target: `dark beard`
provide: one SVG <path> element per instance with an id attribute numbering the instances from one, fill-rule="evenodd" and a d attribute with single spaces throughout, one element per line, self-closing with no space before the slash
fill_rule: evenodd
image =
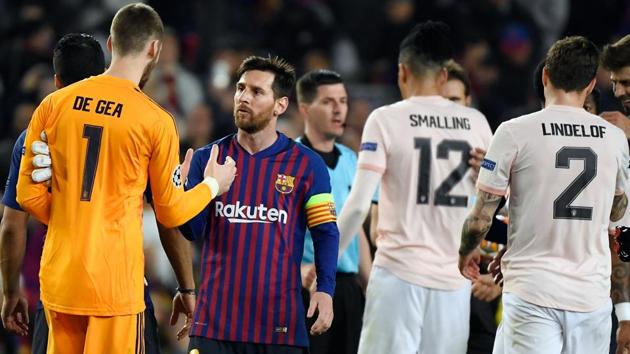
<path id="1" fill-rule="evenodd" d="M 234 118 L 235 124 L 237 128 L 242 130 L 249 134 L 253 134 L 258 132 L 264 129 L 268 125 L 272 118 L 272 113 L 273 107 L 272 105 L 268 111 L 262 112 L 257 115 L 253 116 L 249 120 L 243 119 L 238 119 L 238 112 L 234 111 Z"/>
<path id="2" fill-rule="evenodd" d="M 628 97 L 626 96 L 622 96 L 621 98 L 620 96 L 620 101 L 622 104 L 623 109 L 626 116 L 628 116 L 630 113 L 630 106 L 626 106 L 624 103 L 624 100 Z"/>
<path id="3" fill-rule="evenodd" d="M 153 59 L 152 61 L 148 63 L 144 69 L 143 73 L 138 85 L 140 89 L 143 89 L 150 77 L 151 73 L 155 67 L 157 63 L 157 59 Z"/>

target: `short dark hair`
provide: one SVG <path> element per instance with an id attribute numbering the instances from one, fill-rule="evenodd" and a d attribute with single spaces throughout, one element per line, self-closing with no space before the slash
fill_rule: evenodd
<path id="1" fill-rule="evenodd" d="M 158 13 L 150 6 L 142 3 L 135 3 L 124 6 L 120 9 L 113 18 L 110 30 L 113 46 L 117 54 L 122 55 L 133 54 L 141 51 L 149 40 L 156 39 L 161 40 L 164 33 L 164 27 L 161 19 Z"/>
<path id="2" fill-rule="evenodd" d="M 630 35 L 626 35 L 615 43 L 604 46 L 603 51 L 601 57 L 601 62 L 603 67 L 607 70 L 611 71 L 618 70 L 622 68 L 630 65 Z"/>
<path id="3" fill-rule="evenodd" d="M 445 66 L 448 72 L 448 80 L 458 80 L 463 84 L 464 88 L 464 93 L 466 97 L 470 96 L 471 92 L 471 83 L 468 75 L 465 69 L 459 64 L 453 60 L 449 60 Z"/>
<path id="4" fill-rule="evenodd" d="M 428 71 L 434 71 L 444 67 L 445 63 L 453 57 L 453 48 L 450 37 L 450 30 L 449 26 L 442 22 L 428 21 L 423 23 L 416 25 L 406 37 L 402 41 L 400 45 L 399 56 L 399 62 L 408 66 L 413 74 L 417 76 L 422 76 Z"/>
<path id="5" fill-rule="evenodd" d="M 91 35 L 80 33 L 72 33 L 64 36 L 58 41 L 54 48 L 53 55 L 53 65 L 55 73 L 62 84 L 66 86 L 91 76 L 102 74 L 105 68 L 105 61 L 103 49 L 96 39 Z"/>
<path id="6" fill-rule="evenodd" d="M 583 90 L 592 81 L 596 74 L 599 62 L 599 50 L 593 43 L 584 37 L 580 36 L 572 36 L 556 41 L 549 50 L 545 60 L 549 79 L 554 87 L 569 92 Z"/>
<path id="7" fill-rule="evenodd" d="M 533 85 L 536 96 L 543 105 L 543 107 L 546 100 L 544 94 L 544 86 L 542 82 L 542 73 L 546 62 L 543 58 L 538 64 L 534 71 L 533 78 Z"/>
<path id="8" fill-rule="evenodd" d="M 237 77 L 240 79 L 245 72 L 253 70 L 266 71 L 274 74 L 274 80 L 272 86 L 275 98 L 288 97 L 292 90 L 295 83 L 295 72 L 294 67 L 285 60 L 279 57 L 270 57 L 250 56 L 243 61 L 237 71 Z"/>
<path id="9" fill-rule="evenodd" d="M 303 103 L 312 103 L 316 96 L 318 87 L 324 85 L 342 84 L 343 80 L 340 74 L 331 70 L 321 69 L 311 71 L 303 75 L 297 82 L 296 90 L 298 102 Z"/>

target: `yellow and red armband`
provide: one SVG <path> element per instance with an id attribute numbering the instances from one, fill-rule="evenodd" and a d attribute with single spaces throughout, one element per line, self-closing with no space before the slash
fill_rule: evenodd
<path id="1" fill-rule="evenodd" d="M 328 193 L 321 193 L 310 197 L 306 204 L 306 210 L 307 224 L 310 229 L 321 224 L 332 222 L 336 222 L 336 215 L 337 217 L 336 208 L 332 194 Z"/>

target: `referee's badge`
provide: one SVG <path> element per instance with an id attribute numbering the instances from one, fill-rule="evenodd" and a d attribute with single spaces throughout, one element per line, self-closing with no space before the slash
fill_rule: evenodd
<path id="1" fill-rule="evenodd" d="M 288 194 L 292 192 L 294 188 L 294 184 L 295 178 L 294 176 L 289 176 L 282 174 L 278 174 L 275 183 L 275 189 L 279 192 L 284 194 Z"/>

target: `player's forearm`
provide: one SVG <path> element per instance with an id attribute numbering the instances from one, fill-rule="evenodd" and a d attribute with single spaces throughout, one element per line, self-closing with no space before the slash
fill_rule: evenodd
<path id="1" fill-rule="evenodd" d="M 498 207 L 501 200 L 502 196 L 480 191 L 478 192 L 476 203 L 471 212 L 464 222 L 462 230 L 461 241 L 459 252 L 460 255 L 467 255 L 478 247 L 487 234 L 492 224 L 492 220 L 494 213 Z"/>
<path id="2" fill-rule="evenodd" d="M 0 223 L 0 268 L 2 276 L 3 292 L 5 296 L 13 296 L 18 294 L 19 290 L 19 282 L 20 272 L 25 254 L 26 244 L 26 221 L 24 220 L 22 228 L 17 222 L 11 222 L 5 217 Z M 27 214 L 23 213 L 25 215 L 25 219 L 27 218 Z"/>
<path id="3" fill-rule="evenodd" d="M 195 287 L 193 272 L 192 255 L 191 244 L 182 236 L 177 228 L 166 228 L 158 222 L 157 224 L 161 242 L 166 254 L 173 269 L 178 283 L 181 288 L 192 289 Z"/>
<path id="4" fill-rule="evenodd" d="M 48 190 L 48 187 L 42 183 L 36 183 L 31 180 L 32 165 L 31 160 L 23 159 L 21 164 L 19 177 L 17 183 L 16 192 L 16 200 L 23 210 L 34 217 L 39 221 L 47 225 L 49 221 L 51 204 L 52 201 L 51 194 Z"/>
<path id="5" fill-rule="evenodd" d="M 337 226 L 334 222 L 328 222 L 314 227 L 310 229 L 313 242 L 315 262 L 317 278 L 317 291 L 328 293 L 329 295 L 333 296 L 336 279 L 337 264 L 339 245 L 339 232 Z"/>
<path id="6" fill-rule="evenodd" d="M 360 229 L 366 217 L 369 210 L 369 204 L 364 204 L 367 206 L 363 208 L 360 201 L 350 204 L 351 200 L 349 198 L 342 211 L 338 221 L 340 235 L 339 248 L 339 255 L 341 255 L 349 245 Z"/>
<path id="7" fill-rule="evenodd" d="M 470 215 L 466 219 L 462 228 L 461 243 L 459 251 L 459 255 L 467 255 L 478 247 L 487 234 L 490 228 L 492 223 L 491 219 L 489 220 L 481 216 Z"/>
<path id="8" fill-rule="evenodd" d="M 340 234 L 340 246 L 339 255 L 343 253 L 361 227 L 369 211 L 372 199 L 380 181 L 382 174 L 369 170 L 359 168 L 356 173 L 350 194 L 346 201 L 338 219 L 338 223 Z"/>
<path id="9" fill-rule="evenodd" d="M 40 222 L 46 225 L 49 225 L 51 202 L 51 197 L 50 193 L 46 190 L 44 194 L 41 194 L 33 197 L 27 198 L 18 190 L 17 200 L 20 205 L 24 211 L 31 215 Z"/>
<path id="10" fill-rule="evenodd" d="M 157 188 L 151 188 L 154 192 L 154 202 L 155 210 L 158 220 L 164 227 L 171 228 L 177 227 L 187 222 L 200 213 L 208 204 L 216 193 L 213 193 L 210 186 L 205 183 L 200 183 L 196 186 L 187 192 L 177 191 L 178 197 L 173 196 L 168 204 L 159 204 L 156 192 Z"/>
<path id="11" fill-rule="evenodd" d="M 620 195 L 616 195 L 613 200 L 613 204 L 611 209 L 610 220 L 614 222 L 620 220 L 624 215 L 626 211 L 628 203 L 627 195 L 624 193 Z"/>

